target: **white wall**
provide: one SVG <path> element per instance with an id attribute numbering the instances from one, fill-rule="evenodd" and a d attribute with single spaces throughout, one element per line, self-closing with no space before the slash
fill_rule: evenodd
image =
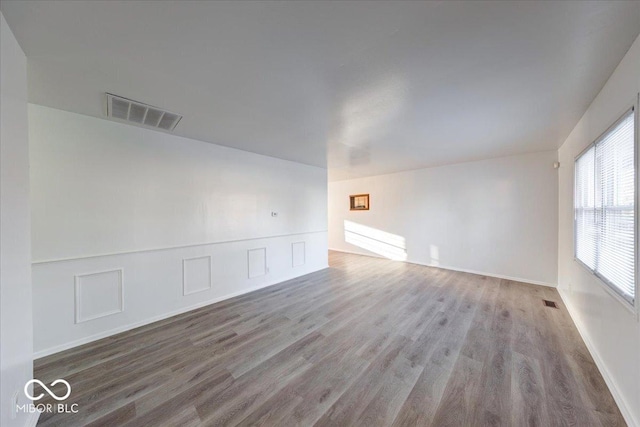
<path id="1" fill-rule="evenodd" d="M 35 351 L 39 356 L 195 307 L 327 267 L 327 233 L 326 170 L 91 117 L 35 105 L 29 105 L 32 212 Z M 293 267 L 294 242 L 305 242 L 305 264 Z M 249 267 L 249 249 L 267 248 L 250 254 L 257 264 Z M 259 270 L 266 273 L 249 279 L 249 268 Z"/>
<path id="2" fill-rule="evenodd" d="M 329 247 L 336 250 L 379 255 L 412 262 L 555 286 L 557 274 L 557 172 L 553 167 L 557 152 L 536 153 L 423 169 L 386 175 L 329 183 Z M 349 211 L 349 194 L 370 193 L 370 211 Z"/>
<path id="3" fill-rule="evenodd" d="M 4 16 L 0 13 L 0 198 L 0 334 L 1 338 L 0 353 L 1 374 L 0 405 L 0 426 L 23 426 L 30 422 L 28 414 L 18 413 L 13 417 L 13 396 L 17 393 L 19 405 L 30 403 L 22 391 L 25 383 L 33 377 L 33 353 L 30 232 L 29 213 L 29 177 L 26 58 L 6 22 Z"/>
<path id="4" fill-rule="evenodd" d="M 637 317 L 607 291 L 602 283 L 573 260 L 573 190 L 574 158 L 600 135 L 636 102 L 640 86 L 640 37 L 634 43 L 613 74 L 559 150 L 559 157 L 562 164 L 559 179 L 559 275 L 558 279 L 560 292 L 572 316 L 629 424 L 640 426 L 640 324 Z"/>

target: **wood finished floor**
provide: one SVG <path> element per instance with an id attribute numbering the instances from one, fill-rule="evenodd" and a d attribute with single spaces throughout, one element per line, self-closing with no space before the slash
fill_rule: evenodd
<path id="1" fill-rule="evenodd" d="M 341 426 L 465 426 L 469 425 L 554 426 L 625 425 L 622 416 L 555 289 L 510 281 L 360 256 L 330 252 L 331 268 L 37 360 L 34 375 L 46 383 L 62 377 L 72 384 L 72 394 L 66 403 L 78 403 L 79 414 L 41 414 L 39 425 L 170 426 L 226 425 Z M 556 300 L 560 309 L 545 308 L 541 299 Z"/>

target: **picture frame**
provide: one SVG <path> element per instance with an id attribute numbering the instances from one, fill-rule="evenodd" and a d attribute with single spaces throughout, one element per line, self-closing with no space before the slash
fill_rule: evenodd
<path id="1" fill-rule="evenodd" d="M 359 194 L 355 195 L 349 195 L 350 201 L 350 210 L 352 211 L 369 210 L 369 194 Z"/>

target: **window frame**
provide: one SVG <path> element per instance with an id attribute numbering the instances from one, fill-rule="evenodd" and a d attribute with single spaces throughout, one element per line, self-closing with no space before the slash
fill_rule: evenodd
<path id="1" fill-rule="evenodd" d="M 582 150 L 579 154 L 574 157 L 573 170 L 573 203 L 572 207 L 573 215 L 573 253 L 574 261 L 589 273 L 594 276 L 604 289 L 616 300 L 620 302 L 625 308 L 633 313 L 638 321 L 639 312 L 638 293 L 640 287 L 638 278 L 639 266 L 638 257 L 639 229 L 638 223 L 639 215 L 638 203 L 639 197 L 639 150 L 638 146 L 639 138 L 638 134 L 640 127 L 638 123 L 639 114 L 638 109 L 640 102 L 640 94 L 638 94 L 636 101 L 629 107 L 603 132 L 592 142 Z M 634 253 L 635 257 L 634 268 L 634 295 L 633 300 L 629 300 L 619 289 L 620 288 L 581 261 L 577 255 L 577 226 L 575 208 L 576 210 L 576 198 L 577 194 L 576 189 L 576 164 L 579 159 L 592 148 L 596 146 L 614 129 L 627 117 L 631 111 L 634 121 L 634 155 Z"/>

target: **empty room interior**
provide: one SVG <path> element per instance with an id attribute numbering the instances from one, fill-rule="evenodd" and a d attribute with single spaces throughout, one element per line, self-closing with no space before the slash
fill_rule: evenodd
<path id="1" fill-rule="evenodd" d="M 1 426 L 589 426 L 640 426 L 640 303 L 638 299 L 638 217 L 640 62 L 640 1 L 0 1 L 0 144 Z"/>

